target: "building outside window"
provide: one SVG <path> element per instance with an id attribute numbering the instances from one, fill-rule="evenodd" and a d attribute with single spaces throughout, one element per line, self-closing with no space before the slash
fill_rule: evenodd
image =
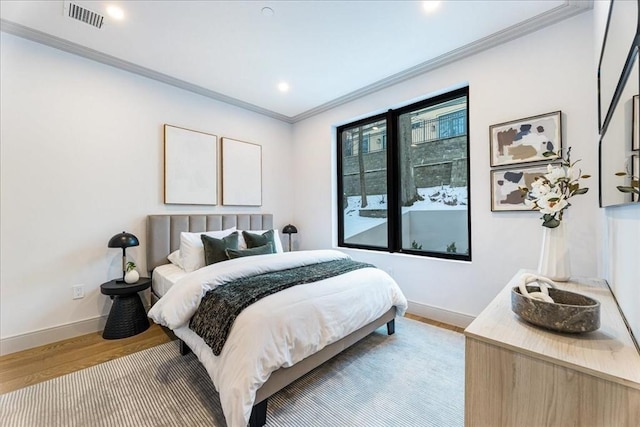
<path id="1" fill-rule="evenodd" d="M 338 132 L 338 187 L 340 196 L 339 204 L 338 239 L 340 246 L 405 253 L 471 261 L 469 186 L 468 87 L 446 94 L 339 127 Z"/>

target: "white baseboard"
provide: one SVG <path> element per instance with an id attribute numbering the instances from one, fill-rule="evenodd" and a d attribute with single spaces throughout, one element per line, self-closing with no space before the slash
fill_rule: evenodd
<path id="1" fill-rule="evenodd" d="M 107 315 L 32 332 L 3 339 L 0 339 L 0 356 L 28 349 L 103 330 L 106 323 Z M 466 328 L 474 319 L 474 317 L 464 314 L 451 311 L 437 307 L 427 305 L 420 303 L 409 301 L 408 306 L 408 312 L 423 317 L 456 326 Z"/>
<path id="2" fill-rule="evenodd" d="M 0 339 L 0 356 L 32 348 L 71 338 L 103 330 L 107 319 L 107 315 L 68 324 L 45 329 L 3 339 Z"/>
<path id="3" fill-rule="evenodd" d="M 408 308 L 407 312 L 416 315 L 440 322 L 459 327 L 465 328 L 476 318 L 466 314 L 456 312 L 433 306 L 426 305 L 418 302 L 408 301 Z"/>

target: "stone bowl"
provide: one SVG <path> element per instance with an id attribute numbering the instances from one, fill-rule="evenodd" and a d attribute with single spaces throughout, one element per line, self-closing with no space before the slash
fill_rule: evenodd
<path id="1" fill-rule="evenodd" d="M 595 331 L 600 327 L 600 303 L 596 300 L 583 295 L 553 288 L 549 288 L 549 296 L 553 299 L 553 303 L 532 299 L 522 295 L 518 287 L 513 287 L 511 294 L 511 308 L 519 317 L 532 324 L 555 331 L 569 333 L 581 333 Z M 527 286 L 527 292 L 540 292 L 539 286 Z"/>

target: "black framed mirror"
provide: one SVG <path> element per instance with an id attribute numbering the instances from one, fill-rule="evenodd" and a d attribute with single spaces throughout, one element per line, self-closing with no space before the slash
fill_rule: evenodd
<path id="1" fill-rule="evenodd" d="M 599 174 L 600 206 L 605 207 L 640 201 L 639 195 L 629 190 L 632 186 L 632 177 L 640 175 L 638 164 L 640 129 L 639 111 L 640 75 L 639 57 L 640 43 L 640 23 L 639 18 L 640 0 L 629 1 L 611 0 L 610 7 L 598 69 L 598 110 L 600 134 L 599 159 Z"/>

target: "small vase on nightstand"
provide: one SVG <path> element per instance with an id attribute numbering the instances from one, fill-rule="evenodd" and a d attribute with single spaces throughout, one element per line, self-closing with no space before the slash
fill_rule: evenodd
<path id="1" fill-rule="evenodd" d="M 136 283 L 139 279 L 139 274 L 136 269 L 132 269 L 127 272 L 124 277 L 124 281 L 128 284 Z"/>

